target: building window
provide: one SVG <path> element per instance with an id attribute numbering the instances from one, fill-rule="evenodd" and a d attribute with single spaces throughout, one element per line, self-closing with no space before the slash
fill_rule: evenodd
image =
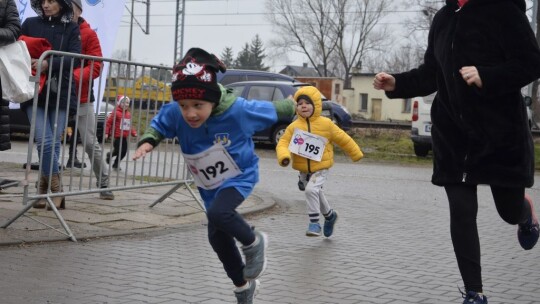
<path id="1" fill-rule="evenodd" d="M 362 93 L 360 93 L 360 104 L 359 111 L 362 112 L 367 112 L 368 106 L 368 94 Z"/>
<path id="2" fill-rule="evenodd" d="M 339 95 L 340 93 L 340 85 L 341 84 L 337 83 L 336 82 L 334 90 L 336 95 Z"/>
<path id="3" fill-rule="evenodd" d="M 411 113 L 411 107 L 412 99 L 410 98 L 406 98 L 408 99 L 404 99 L 403 104 L 403 106 L 402 113 Z"/>

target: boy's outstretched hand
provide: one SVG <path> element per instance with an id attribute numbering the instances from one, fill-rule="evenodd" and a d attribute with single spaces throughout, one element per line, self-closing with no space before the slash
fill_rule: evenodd
<path id="1" fill-rule="evenodd" d="M 152 151 L 154 147 L 151 144 L 147 143 L 143 143 L 135 152 L 132 159 L 135 160 L 136 160 L 142 157 L 145 157 L 147 153 L 151 152 Z"/>

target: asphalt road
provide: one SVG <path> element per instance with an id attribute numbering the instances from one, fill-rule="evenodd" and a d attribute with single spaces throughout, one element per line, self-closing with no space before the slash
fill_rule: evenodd
<path id="1" fill-rule="evenodd" d="M 279 168 L 271 151 L 261 151 L 261 180 L 256 191 L 277 200 L 278 206 L 249 218 L 250 223 L 269 234 L 270 240 L 268 269 L 261 279 L 261 289 L 255 303 L 329 304 L 366 303 L 462 303 L 457 287 L 462 286 L 449 237 L 448 208 L 443 189 L 430 184 L 431 168 L 343 161 L 336 163 L 325 186 L 325 192 L 331 204 L 341 215 L 332 238 L 309 238 L 304 235 L 308 222 L 303 195 L 296 187 L 297 173 L 290 168 Z M 0 296 L 3 303 L 235 303 L 232 286 L 206 239 L 205 225 L 187 225 L 173 232 L 94 240 L 84 243 L 63 242 L 29 246 L 0 248 Z M 479 187 L 480 208 L 478 220 L 483 253 L 484 285 L 490 304 L 502 303 L 527 304 L 540 303 L 540 247 L 524 252 L 517 242 L 515 227 L 506 224 L 498 217 L 488 188 Z M 540 188 L 538 184 L 529 191 L 540 211 Z"/>

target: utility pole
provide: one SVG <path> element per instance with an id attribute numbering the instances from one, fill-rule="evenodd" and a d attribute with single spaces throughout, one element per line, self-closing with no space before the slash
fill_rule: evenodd
<path id="1" fill-rule="evenodd" d="M 134 22 L 138 22 L 137 23 L 143 32 L 147 35 L 149 34 L 150 25 L 150 0 L 142 1 L 138 0 L 136 1 L 141 2 L 146 5 L 146 24 L 145 29 L 143 29 L 140 23 L 135 19 L 134 14 L 134 4 L 136 0 L 131 0 L 130 21 L 129 47 L 128 54 L 128 61 L 132 61 L 132 52 L 133 32 L 133 28 Z"/>
<path id="2" fill-rule="evenodd" d="M 131 61 L 132 57 L 132 45 L 133 31 L 134 13 L 134 0 L 131 1 L 130 27 L 129 47 L 128 56 L 128 61 Z"/>
<path id="3" fill-rule="evenodd" d="M 183 55 L 183 48 L 184 32 L 185 10 L 185 0 L 177 0 L 176 7 L 175 33 L 174 52 L 174 57 L 173 55 L 174 60 L 173 64 L 176 64 L 179 57 Z"/>

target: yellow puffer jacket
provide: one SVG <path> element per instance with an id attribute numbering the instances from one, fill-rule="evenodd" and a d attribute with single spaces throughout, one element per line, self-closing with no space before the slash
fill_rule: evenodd
<path id="1" fill-rule="evenodd" d="M 340 148 L 344 150 L 353 161 L 359 161 L 363 156 L 361 149 L 351 137 L 329 119 L 325 117 L 321 116 L 322 108 L 322 97 L 318 89 L 312 86 L 306 86 L 299 89 L 294 96 L 294 100 L 298 101 L 299 97 L 306 96 L 314 103 L 314 111 L 311 117 L 305 118 L 300 116 L 287 127 L 284 134 L 280 139 L 276 147 L 277 158 L 280 165 L 284 167 L 288 165 L 292 156 L 292 167 L 296 170 L 307 173 L 314 172 L 332 167 L 334 162 L 334 158 L 333 143 L 337 144 Z M 288 148 L 295 129 L 296 128 L 327 138 L 328 142 L 325 147 L 322 158 L 320 162 L 308 159 L 290 152 Z"/>

